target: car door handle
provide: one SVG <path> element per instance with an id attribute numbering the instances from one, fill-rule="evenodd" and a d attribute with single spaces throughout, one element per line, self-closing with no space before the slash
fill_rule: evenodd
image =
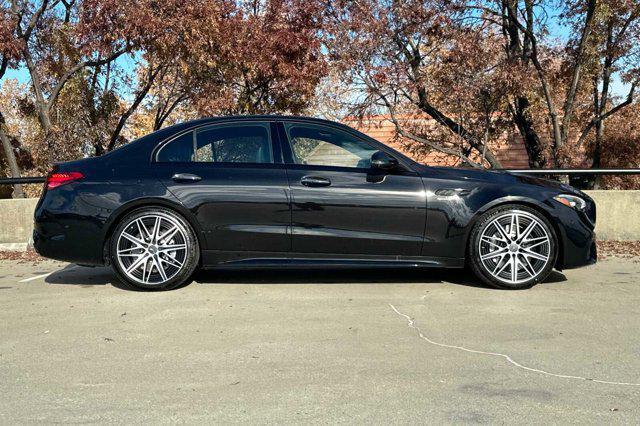
<path id="1" fill-rule="evenodd" d="M 309 187 L 326 187 L 331 185 L 331 183 L 330 179 L 322 177 L 310 176 L 304 176 L 300 181 L 302 185 Z"/>
<path id="2" fill-rule="evenodd" d="M 177 173 L 172 176 L 172 180 L 176 182 L 197 182 L 203 179 L 199 176 L 193 174 L 185 173 Z"/>

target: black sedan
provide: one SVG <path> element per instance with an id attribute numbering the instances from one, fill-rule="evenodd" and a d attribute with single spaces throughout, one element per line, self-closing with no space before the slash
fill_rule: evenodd
<path id="1" fill-rule="evenodd" d="M 196 268 L 339 267 L 406 267 L 471 268 L 480 280 L 495 287 L 512 289 L 527 288 L 545 279 L 552 269 L 576 268 L 596 262 L 594 202 L 586 194 L 560 183 L 498 171 L 429 167 L 417 163 L 377 141 L 346 126 L 322 120 L 297 117 L 257 116 L 202 119 L 160 130 L 99 158 L 89 158 L 57 165 L 49 175 L 35 214 L 34 245 L 40 255 L 83 265 L 111 265 L 121 280 L 144 289 L 172 289 L 188 281 Z"/>

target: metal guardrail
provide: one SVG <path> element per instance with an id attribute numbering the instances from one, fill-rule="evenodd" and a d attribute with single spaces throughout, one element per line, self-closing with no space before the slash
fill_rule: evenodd
<path id="1" fill-rule="evenodd" d="M 569 176 L 614 175 L 640 175 L 640 169 L 499 169 L 512 173 L 544 175 L 565 175 Z"/>
<path id="2" fill-rule="evenodd" d="M 44 183 L 46 181 L 46 177 L 22 177 L 18 178 L 0 178 L 0 185 L 28 184 Z"/>
<path id="3" fill-rule="evenodd" d="M 640 175 L 640 169 L 501 169 L 512 173 L 526 175 L 536 175 L 545 177 L 560 176 L 567 176 L 570 185 L 578 189 L 588 189 L 593 188 L 597 176 L 614 175 Z"/>

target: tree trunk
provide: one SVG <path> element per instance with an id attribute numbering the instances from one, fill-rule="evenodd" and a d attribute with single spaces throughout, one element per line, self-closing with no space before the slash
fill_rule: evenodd
<path id="1" fill-rule="evenodd" d="M 536 132 L 530 115 L 528 112 L 529 102 L 527 98 L 523 97 L 518 97 L 515 102 L 515 106 L 511 108 L 514 121 L 523 139 L 528 156 L 529 168 L 539 169 L 547 167 L 547 159 L 539 137 Z"/>
<path id="2" fill-rule="evenodd" d="M 463 139 L 474 149 L 481 155 L 485 154 L 485 158 L 492 168 L 502 168 L 501 162 L 499 160 L 491 150 L 487 149 L 481 139 L 469 132 L 465 127 L 451 119 L 436 108 L 427 101 L 425 96 L 420 92 L 419 96 L 420 100 L 418 105 L 420 109 L 440 124 L 444 126 Z"/>
<path id="3" fill-rule="evenodd" d="M 594 148 L 593 157 L 592 167 L 590 168 L 596 169 L 601 167 L 602 149 L 602 142 L 604 138 L 604 127 L 605 125 L 603 120 L 599 120 L 596 125 L 596 131 Z M 598 175 L 593 178 L 592 187 L 591 189 L 600 189 L 601 185 L 601 176 Z"/>
<path id="4" fill-rule="evenodd" d="M 16 178 L 20 178 L 20 172 L 13 148 L 9 139 L 2 127 L 2 123 L 0 121 L 0 138 L 2 142 L 4 152 L 9 166 L 11 177 Z M 24 194 L 23 189 L 21 184 L 14 184 L 13 198 L 24 198 Z"/>

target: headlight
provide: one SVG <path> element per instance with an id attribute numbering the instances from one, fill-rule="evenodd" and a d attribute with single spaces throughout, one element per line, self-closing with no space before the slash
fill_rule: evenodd
<path id="1" fill-rule="evenodd" d="M 578 210 L 584 210 L 586 207 L 586 202 L 582 198 L 572 195 L 565 194 L 561 194 L 554 197 L 554 201 L 555 200 L 568 207 Z"/>

